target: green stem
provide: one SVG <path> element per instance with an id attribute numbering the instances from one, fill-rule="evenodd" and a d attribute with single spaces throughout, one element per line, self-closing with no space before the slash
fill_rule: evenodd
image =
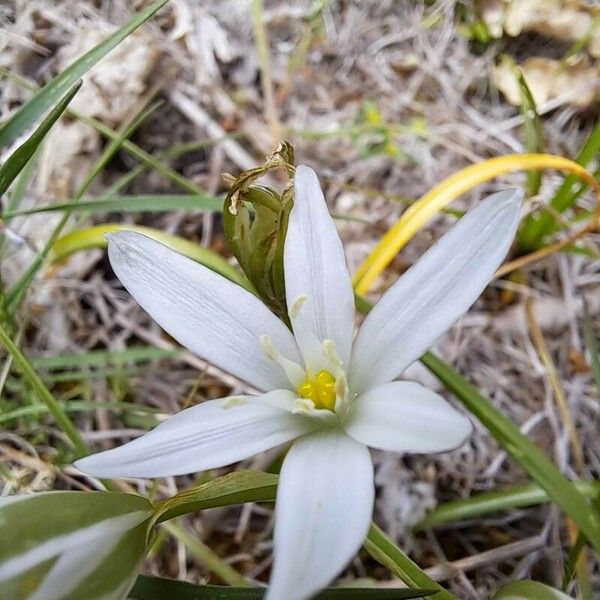
<path id="1" fill-rule="evenodd" d="M 217 576 L 224 582 L 231 586 L 244 587 L 249 587 L 248 583 L 244 577 L 236 571 L 217 554 L 197 538 L 191 535 L 182 527 L 175 523 L 169 522 L 161 525 L 165 529 L 180 542 L 183 543 L 190 552 L 200 563 Z"/>

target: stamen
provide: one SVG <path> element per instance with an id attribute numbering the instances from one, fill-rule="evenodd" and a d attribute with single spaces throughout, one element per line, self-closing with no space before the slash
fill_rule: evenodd
<path id="1" fill-rule="evenodd" d="M 337 376 L 335 384 L 335 396 L 336 394 L 335 407 L 336 413 L 341 413 L 347 409 L 348 403 L 348 388 L 346 375 L 342 370 Z"/>
<path id="2" fill-rule="evenodd" d="M 292 303 L 289 312 L 290 319 L 293 319 L 297 317 L 302 307 L 307 299 L 307 295 L 299 295 Z"/>
<path id="3" fill-rule="evenodd" d="M 291 413 L 297 415 L 321 419 L 335 423 L 337 418 L 331 410 L 316 408 L 314 404 L 311 400 L 300 398 L 298 398 L 294 403 Z"/>
<path id="4" fill-rule="evenodd" d="M 261 335 L 259 339 L 259 344 L 261 348 L 267 357 L 274 362 L 277 362 L 278 357 L 278 353 L 273 344 L 272 341 L 268 335 Z"/>
<path id="5" fill-rule="evenodd" d="M 267 335 L 262 335 L 259 339 L 259 345 L 267 357 L 272 361 L 279 365 L 284 371 L 288 379 L 294 388 L 298 387 L 306 377 L 304 370 L 300 365 L 280 355 L 272 342 L 271 338 Z"/>
<path id="6" fill-rule="evenodd" d="M 311 400 L 303 398 L 297 398 L 294 402 L 292 412 L 292 414 L 299 414 L 308 415 L 315 410 L 315 405 Z"/>
<path id="7" fill-rule="evenodd" d="M 232 396 L 230 397 L 224 398 L 221 405 L 223 409 L 228 409 L 236 406 L 240 406 L 244 405 L 248 403 L 248 399 L 242 396 Z"/>
<path id="8" fill-rule="evenodd" d="M 343 363 L 340 358 L 335 347 L 334 342 L 330 339 L 325 339 L 322 343 L 323 348 L 327 359 L 331 362 L 334 372 L 336 372 L 336 375 L 343 370 Z"/>

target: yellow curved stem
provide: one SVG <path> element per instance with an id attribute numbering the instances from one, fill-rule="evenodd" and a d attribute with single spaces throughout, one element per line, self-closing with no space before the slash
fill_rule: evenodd
<path id="1" fill-rule="evenodd" d="M 583 167 L 567 158 L 546 154 L 517 154 L 493 158 L 477 164 L 471 165 L 455 173 L 438 184 L 408 208 L 398 221 L 390 228 L 359 267 L 354 277 L 354 285 L 356 293 L 361 295 L 366 293 L 380 274 L 388 265 L 401 248 L 434 216 L 459 196 L 482 183 L 510 172 L 522 170 L 526 171 L 546 169 L 553 169 L 570 173 L 581 179 L 593 188 L 600 197 L 600 183 Z"/>

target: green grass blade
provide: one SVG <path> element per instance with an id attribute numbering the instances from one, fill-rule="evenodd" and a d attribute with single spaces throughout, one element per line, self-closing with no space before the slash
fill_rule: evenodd
<path id="1" fill-rule="evenodd" d="M 175 158 L 195 151 L 209 147 L 227 139 L 236 139 L 244 136 L 244 132 L 234 132 L 212 139 L 205 139 L 173 145 L 169 148 L 156 154 L 157 159 Z M 141 163 L 117 179 L 106 191 L 106 196 L 115 195 L 149 167 L 145 163 Z"/>
<path id="2" fill-rule="evenodd" d="M 600 520 L 587 498 L 579 491 L 575 485 L 563 476 L 541 450 L 519 431 L 517 427 L 498 410 L 471 384 L 437 356 L 427 351 L 421 358 L 421 362 L 438 378 L 447 390 L 454 394 L 459 401 L 481 422 L 501 445 L 518 463 L 549 495 L 576 524 L 597 551 L 600 552 Z M 372 308 L 371 304 L 363 298 L 356 297 L 357 310 L 365 314 Z"/>
<path id="3" fill-rule="evenodd" d="M 528 86 L 521 70 L 515 67 L 515 71 L 521 97 L 521 111 L 524 121 L 523 130 L 524 144 L 525 148 L 528 153 L 543 153 L 545 148 L 543 132 L 541 122 L 534 99 Z M 534 196 L 538 193 L 541 186 L 542 178 L 542 171 L 528 171 L 526 175 L 526 189 L 529 196 Z"/>
<path id="4" fill-rule="evenodd" d="M 99 175 L 102 170 L 112 159 L 120 149 L 124 142 L 134 133 L 147 117 L 153 113 L 162 103 L 162 100 L 154 103 L 150 106 L 142 110 L 128 122 L 106 146 L 99 158 L 95 162 L 76 192 L 74 202 L 79 202 L 95 178 Z M 142 106 L 146 103 L 143 100 Z"/>
<path id="5" fill-rule="evenodd" d="M 211 572 L 218 576 L 219 579 L 231 586 L 237 586 L 246 589 L 249 585 L 241 574 L 234 569 L 209 547 L 201 541 L 198 537 L 191 534 L 183 527 L 174 521 L 167 523 L 163 523 L 162 527 L 170 533 L 175 539 L 184 544 L 189 552 L 205 567 Z"/>
<path id="6" fill-rule="evenodd" d="M 499 511 L 517 508 L 524 508 L 552 501 L 547 491 L 533 483 L 480 493 L 470 497 L 444 503 L 431 511 L 414 527 L 417 531 L 457 521 L 471 519 Z M 591 500 L 600 496 L 600 481 L 578 481 L 572 483 L 581 493 Z"/>
<path id="7" fill-rule="evenodd" d="M 576 486 L 562 475 L 540 449 L 519 431 L 517 427 L 476 390 L 477 389 L 434 354 L 427 352 L 421 359 L 422 363 L 440 380 L 446 389 L 453 393 L 460 402 L 487 428 L 494 437 L 519 464 L 552 498 L 578 526 L 596 550 L 600 553 L 600 522 L 588 499 L 578 490 Z"/>
<path id="8" fill-rule="evenodd" d="M 125 140 L 122 144 L 123 149 L 142 164 L 122 178 L 120 185 L 124 185 L 145 168 L 152 169 L 159 173 L 167 180 L 177 185 L 191 194 L 203 195 L 203 191 L 194 183 L 179 173 L 175 171 L 147 152 L 129 140 Z M 119 136 L 117 132 L 96 119 L 68 109 L 67 114 L 94 129 L 104 137 L 112 141 L 117 140 Z M 0 66 L 0 72 L 26 89 L 34 90 L 39 89 L 26 79 L 7 70 Z M 161 153 L 162 157 L 167 153 Z"/>
<path id="9" fill-rule="evenodd" d="M 185 582 L 151 576 L 140 575 L 128 596 L 130 600 L 164 600 L 168 598 L 175 600 L 261 600 L 265 594 L 266 589 L 254 588 L 240 588 L 209 585 L 199 586 Z M 432 590 L 417 590 L 366 588 L 328 588 L 315 596 L 313 600 L 403 600 L 431 596 Z"/>
<path id="10" fill-rule="evenodd" d="M 135 16 L 126 24 L 78 59 L 51 81 L 42 88 L 24 105 L 15 112 L 0 128 L 0 148 L 10 144 L 22 134 L 29 127 L 72 86 L 79 79 L 86 73 L 103 57 L 136 29 L 149 19 L 165 4 L 168 0 L 157 0 Z"/>
<path id="11" fill-rule="evenodd" d="M 65 434 L 71 442 L 78 456 L 83 456 L 89 453 L 87 445 L 67 415 L 20 350 L 11 339 L 1 324 L 0 324 L 0 344 L 4 346 L 13 359 L 14 363 L 29 383 L 38 397 L 48 408 L 58 426 Z"/>
<path id="12" fill-rule="evenodd" d="M 58 402 L 65 413 L 87 412 L 99 409 L 105 409 L 109 411 L 128 413 L 141 416 L 148 419 L 151 426 L 156 426 L 160 421 L 154 416 L 164 414 L 158 409 L 128 402 L 119 402 L 115 401 L 105 402 L 95 400 L 89 401 L 82 400 L 82 401 L 73 400 L 66 402 Z M 50 413 L 46 404 L 33 404 L 0 413 L 0 424 L 8 423 L 16 419 L 21 418 L 40 415 Z"/>
<path id="13" fill-rule="evenodd" d="M 582 552 L 585 546 L 585 537 L 579 532 L 575 541 L 569 552 L 567 559 L 564 565 L 564 572 L 561 586 L 563 591 L 567 591 L 568 586 L 574 577 L 578 575 L 578 571 L 577 566 Z M 584 586 L 586 586 L 586 592 L 588 598 L 591 597 L 586 584 L 590 584 L 586 577 L 584 580 Z M 581 577 L 578 577 L 578 581 L 581 582 Z"/>
<path id="14" fill-rule="evenodd" d="M 377 525 L 372 524 L 365 542 L 365 548 L 376 560 L 389 569 L 410 587 L 435 590 L 435 594 L 431 595 L 432 600 L 458 600 L 455 596 L 443 588 L 423 571 L 401 550 L 391 540 Z"/>
<path id="15" fill-rule="evenodd" d="M 4 193 L 22 170 L 33 155 L 51 128 L 63 113 L 81 86 L 81 81 L 79 81 L 67 92 L 34 131 L 29 138 L 18 147 L 6 160 L 0 167 L 0 195 Z"/>
<path id="16" fill-rule="evenodd" d="M 149 368 L 137 367 L 125 368 L 119 366 L 117 367 L 105 368 L 97 370 L 81 369 L 83 370 L 64 371 L 43 376 L 43 380 L 53 384 L 65 382 L 88 381 L 99 379 L 105 379 L 113 377 L 126 378 L 137 377 L 149 372 Z"/>
<path id="17" fill-rule="evenodd" d="M 119 365 L 130 362 L 137 363 L 157 359 L 173 358 L 180 354 L 183 350 L 170 350 L 152 347 L 142 346 L 138 347 L 131 347 L 124 350 L 106 351 L 99 350 L 88 352 L 84 354 L 65 354 L 33 358 L 29 361 L 36 369 L 55 370 L 96 366 Z"/>
<path id="18" fill-rule="evenodd" d="M 25 165 L 17 177 L 8 195 L 8 199 L 4 207 L 6 212 L 17 211 L 25 196 L 28 187 L 31 181 L 39 161 L 39 156 L 44 144 L 42 139 L 42 141 Z"/>
<path id="19" fill-rule="evenodd" d="M 8 313 L 12 313 L 19 304 L 32 280 L 43 264 L 55 243 L 59 237 L 71 214 L 71 210 L 65 210 L 60 220 L 54 228 L 44 247 L 7 294 L 4 303 Z M 95 162 L 76 194 L 75 201 L 79 201 L 93 180 L 109 162 L 126 139 L 157 106 L 153 105 L 134 118 L 124 126 L 121 132 L 115 134 L 107 148 Z"/>
<path id="20" fill-rule="evenodd" d="M 585 536 L 579 531 L 575 541 L 570 550 L 566 561 L 564 565 L 564 572 L 561 586 L 562 590 L 566 592 L 571 580 L 576 577 L 579 593 L 581 600 L 593 600 L 593 594 L 592 585 L 590 580 L 589 565 L 585 553 Z M 599 515 L 600 513 L 600 495 L 595 495 L 592 502 Z"/>
<path id="21" fill-rule="evenodd" d="M 202 189 L 181 174 L 175 171 L 129 140 L 125 140 L 122 146 L 125 151 L 149 168 L 151 168 L 159 173 L 166 179 L 172 182 L 188 192 L 192 194 L 203 195 Z M 73 111 L 72 113 L 74 117 L 93 128 L 109 140 L 113 140 L 117 137 L 117 133 L 96 119 L 81 114 Z"/>
<path id="22" fill-rule="evenodd" d="M 5 219 L 20 216 L 48 212 L 60 212 L 64 211 L 94 213 L 117 212 L 123 213 L 134 212 L 154 212 L 198 210 L 216 212 L 222 210 L 223 199 L 206 194 L 144 194 L 140 195 L 119 195 L 110 197 L 104 196 L 99 199 L 86 200 L 43 206 L 25 210 L 10 212 L 5 212 L 1 217 Z"/>
<path id="23" fill-rule="evenodd" d="M 44 145 L 42 140 L 42 142 L 20 172 L 8 193 L 8 197 L 4 205 L 5 211 L 16 211 L 21 204 L 38 164 L 41 151 Z M 0 257 L 4 254 L 5 235 L 3 233 L 0 237 Z M 10 219 L 4 219 L 6 225 Z M 4 299 L 0 297 L 0 304 Z"/>
<path id="24" fill-rule="evenodd" d="M 535 250 L 542 244 L 545 237 L 557 229 L 558 225 L 553 213 L 543 208 L 525 218 L 520 228 L 517 238 L 518 247 L 523 252 Z M 577 199 L 588 187 L 574 176 L 568 175 L 564 180 L 549 203 L 550 208 L 555 212 L 561 213 L 574 205 Z M 598 122 L 574 160 L 583 167 L 587 167 L 600 151 L 600 124 Z M 595 177 L 600 175 L 597 170 Z"/>

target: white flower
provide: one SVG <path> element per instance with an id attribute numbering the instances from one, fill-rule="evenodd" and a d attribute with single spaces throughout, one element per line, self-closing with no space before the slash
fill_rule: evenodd
<path id="1" fill-rule="evenodd" d="M 393 381 L 434 343 L 476 300 L 507 253 L 518 224 L 522 194 L 513 190 L 494 195 L 469 212 L 388 290 L 366 318 L 353 340 L 354 297 L 342 247 L 314 171 L 304 166 L 296 168 L 294 206 L 290 215 L 284 254 L 286 297 L 293 333 L 252 294 L 206 268 L 144 236 L 127 231 L 110 236 L 109 255 L 115 273 L 143 308 L 171 335 L 190 350 L 265 393 L 203 402 L 178 414 L 145 435 L 121 447 L 84 458 L 76 463 L 81 470 L 99 477 L 155 477 L 185 474 L 224 466 L 292 440 L 296 440 L 284 460 L 277 492 L 274 562 L 267 599 L 304 600 L 329 583 L 342 570 L 362 544 L 370 522 L 374 498 L 373 469 L 368 447 L 398 452 L 441 452 L 461 445 L 471 433 L 471 423 L 440 396 L 413 382 Z"/>

